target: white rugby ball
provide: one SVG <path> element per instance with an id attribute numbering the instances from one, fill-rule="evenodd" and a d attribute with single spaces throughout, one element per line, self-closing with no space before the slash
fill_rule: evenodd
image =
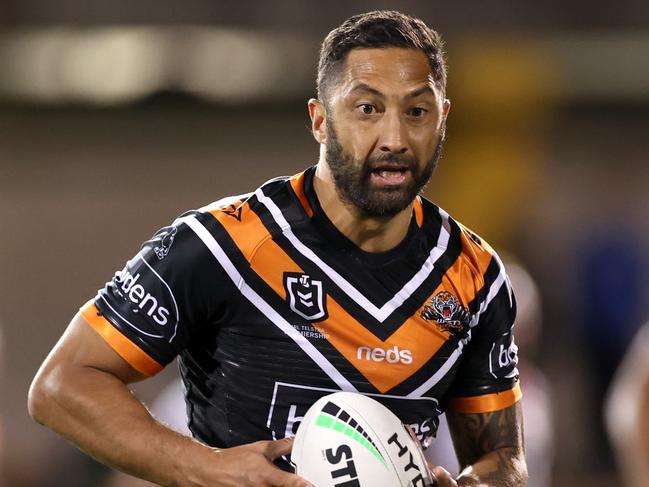
<path id="1" fill-rule="evenodd" d="M 358 393 L 337 392 L 321 398 L 312 405 L 299 425 L 292 449 L 291 460 L 296 469 L 296 473 L 318 487 L 421 487 L 434 485 L 419 443 L 415 441 L 398 417 L 377 401 Z"/>

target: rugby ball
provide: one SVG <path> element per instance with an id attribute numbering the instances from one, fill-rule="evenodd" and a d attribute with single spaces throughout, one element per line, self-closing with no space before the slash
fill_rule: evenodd
<path id="1" fill-rule="evenodd" d="M 321 398 L 312 405 L 299 425 L 293 445 L 291 459 L 297 474 L 318 487 L 420 487 L 435 485 L 420 446 L 396 415 L 375 400 L 358 393 L 337 392 Z"/>

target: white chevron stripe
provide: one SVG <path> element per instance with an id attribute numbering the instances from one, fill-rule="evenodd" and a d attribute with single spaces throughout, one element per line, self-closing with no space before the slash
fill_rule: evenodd
<path id="1" fill-rule="evenodd" d="M 449 371 L 462 354 L 463 347 L 469 342 L 471 336 L 469 330 L 469 336 L 465 339 L 460 341 L 457 348 L 452 353 L 443 365 L 436 371 L 434 375 L 427 380 L 406 396 L 409 398 L 420 398 L 440 381 Z"/>
<path id="2" fill-rule="evenodd" d="M 477 325 L 480 317 L 487 307 L 495 297 L 504 283 L 507 283 L 508 287 L 508 291 L 510 296 L 510 305 L 511 303 L 511 287 L 509 286 L 508 279 L 504 270 L 504 268 L 501 264 L 499 274 L 495 281 L 491 285 L 489 289 L 488 293 L 485 299 L 481 304 L 479 308 L 477 313 L 473 316 L 470 322 L 470 327 L 472 328 Z"/>
<path id="3" fill-rule="evenodd" d="M 249 286 L 213 236 L 194 216 L 186 216 L 176 221 L 185 223 L 203 242 L 214 256 L 233 282 L 244 296 L 258 309 L 287 335 L 336 383 L 341 390 L 346 391 L 357 392 L 356 388 L 300 333 L 292 326 L 260 296 Z"/>
<path id="4" fill-rule="evenodd" d="M 314 252 L 299 240 L 293 232 L 289 224 L 276 204 L 259 189 L 255 193 L 259 201 L 267 208 L 285 236 L 298 251 L 322 270 L 342 290 L 355 302 L 375 317 L 381 323 L 387 318 L 410 296 L 416 291 L 431 273 L 437 260 L 442 256 L 448 245 L 450 234 L 448 230 L 449 224 L 449 215 L 440 207 L 439 211 L 443 221 L 437 244 L 431 251 L 428 257 L 418 272 L 387 302 L 380 308 L 370 301 L 358 290 L 332 268 L 318 257 Z"/>

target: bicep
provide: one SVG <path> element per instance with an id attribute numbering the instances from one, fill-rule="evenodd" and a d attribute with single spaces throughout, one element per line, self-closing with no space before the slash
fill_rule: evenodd
<path id="1" fill-rule="evenodd" d="M 125 384 L 140 380 L 144 377 L 113 350 L 86 322 L 79 312 L 73 319 L 38 371 L 30 387 L 28 398 L 28 409 L 30 414 L 36 421 L 45 424 L 59 432 L 70 434 L 78 429 L 75 420 L 84 408 L 95 411 L 98 401 L 105 403 L 106 396 L 114 399 L 129 391 Z"/>
<path id="2" fill-rule="evenodd" d="M 81 313 L 77 313 L 71 321 L 64 333 L 43 364 L 39 375 L 51 371 L 68 367 L 85 367 L 111 374 L 125 383 L 131 383 L 144 379 L 145 375 L 134 368 L 108 345 L 104 339 L 93 329 L 87 323 Z"/>
<path id="3" fill-rule="evenodd" d="M 518 452 L 523 452 L 523 423 L 521 403 L 519 401 L 511 406 L 496 411 L 481 413 L 463 413 L 451 411 L 446 411 L 447 419 L 459 463 L 462 468 L 472 464 L 485 455 L 493 451 L 504 448 L 510 448 Z"/>

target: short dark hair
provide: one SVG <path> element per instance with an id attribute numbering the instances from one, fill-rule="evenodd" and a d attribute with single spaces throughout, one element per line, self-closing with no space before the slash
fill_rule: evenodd
<path id="1" fill-rule="evenodd" d="M 431 67 L 433 80 L 444 92 L 446 85 L 446 63 L 441 36 L 419 19 L 394 11 L 374 11 L 351 17 L 338 27 L 330 32 L 324 40 L 321 46 L 317 77 L 317 91 L 319 99 L 326 101 L 327 92 L 339 69 L 344 63 L 349 52 L 354 49 L 361 48 L 381 48 L 392 47 L 421 50 L 427 57 Z"/>

